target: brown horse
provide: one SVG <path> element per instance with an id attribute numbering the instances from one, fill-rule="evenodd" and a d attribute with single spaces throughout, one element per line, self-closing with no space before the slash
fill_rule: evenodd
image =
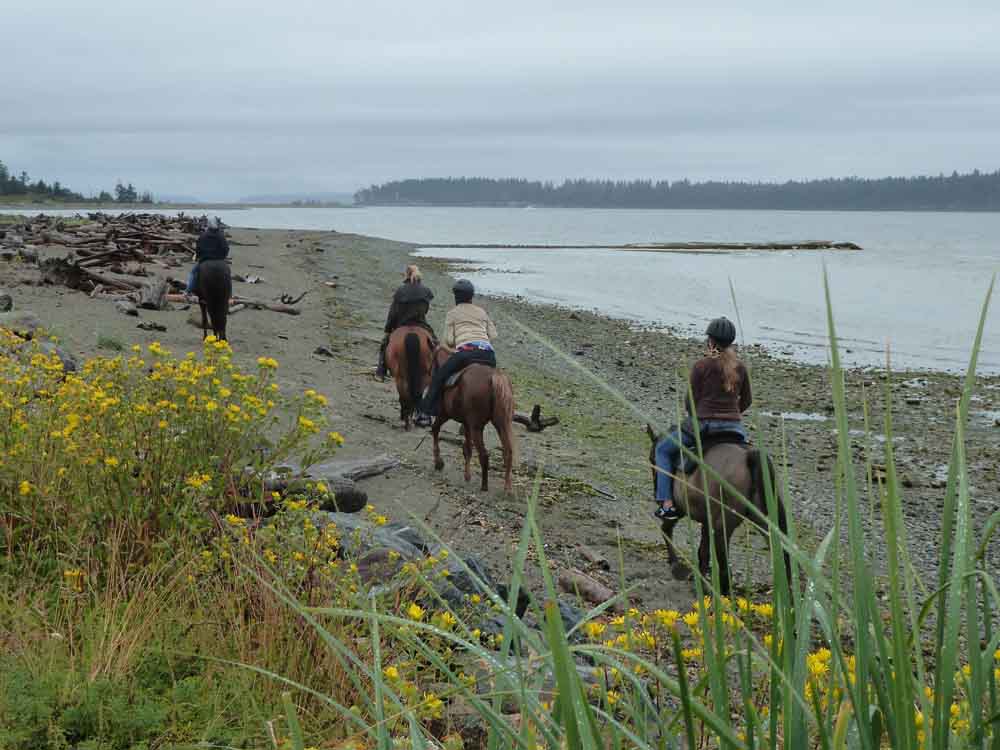
<path id="1" fill-rule="evenodd" d="M 424 388 L 430 377 L 433 363 L 433 352 L 434 346 L 431 334 L 426 328 L 418 325 L 405 325 L 393 330 L 386 348 L 386 363 L 394 378 L 400 403 L 400 418 L 405 428 L 409 431 L 411 419 L 423 395 Z"/>
<path id="2" fill-rule="evenodd" d="M 489 456 L 484 443 L 484 428 L 488 423 L 492 423 L 501 441 L 505 471 L 504 492 L 512 494 L 512 473 L 514 450 L 513 416 L 514 412 L 512 385 L 508 376 L 503 372 L 484 364 L 472 363 L 465 367 L 457 384 L 444 392 L 441 401 L 441 409 L 432 426 L 434 461 L 435 470 L 442 470 L 444 465 L 439 449 L 439 432 L 444 423 L 452 419 L 464 425 L 464 477 L 467 482 L 471 480 L 471 461 L 473 446 L 477 449 L 481 470 L 481 491 L 488 491 Z M 436 366 L 442 365 L 453 352 L 440 345 L 434 354 Z"/>
<path id="3" fill-rule="evenodd" d="M 702 440 L 703 459 L 693 473 L 686 475 L 681 471 L 674 478 L 674 503 L 679 510 L 701 525 L 701 538 L 698 554 L 698 566 L 701 574 L 710 578 L 710 550 L 712 535 L 719 568 L 720 594 L 727 595 L 730 590 L 728 555 L 729 539 L 745 517 L 766 534 L 768 513 L 764 472 L 764 458 L 760 451 L 743 444 L 714 440 L 709 436 Z M 664 519 L 661 528 L 668 548 L 668 562 L 675 577 L 682 579 L 691 576 L 687 565 L 679 561 L 673 539 L 673 531 L 679 519 Z M 786 508 L 777 487 L 773 464 L 767 460 L 769 479 L 776 505 L 778 527 L 782 533 L 787 534 Z M 646 429 L 651 441 L 649 459 L 652 467 L 654 490 L 658 471 L 655 460 L 655 448 L 661 438 L 648 423 Z M 791 572 L 789 556 L 784 552 L 785 569 L 790 581 Z M 706 472 L 702 464 L 712 470 Z M 710 537 L 709 522 L 713 533 Z"/>

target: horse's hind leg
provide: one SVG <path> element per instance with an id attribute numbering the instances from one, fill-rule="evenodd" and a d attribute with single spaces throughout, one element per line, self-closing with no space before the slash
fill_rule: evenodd
<path id="1" fill-rule="evenodd" d="M 471 460 L 473 447 L 472 440 L 472 436 L 470 431 L 466 429 L 463 433 L 464 440 L 463 444 L 464 466 L 464 478 L 466 482 L 471 481 Z"/>
<path id="2" fill-rule="evenodd" d="M 484 426 L 478 426 L 470 430 L 475 447 L 478 453 L 481 470 L 481 491 L 488 491 L 489 455 L 484 443 Z"/>
<path id="3" fill-rule="evenodd" d="M 736 524 L 728 524 L 725 528 L 715 529 L 714 534 L 714 546 L 716 561 L 718 566 L 719 588 L 721 595 L 728 595 L 730 591 L 730 573 L 728 559 L 728 553 L 729 539 L 735 529 Z M 711 559 L 710 550 L 713 545 L 710 542 L 710 531 L 707 523 L 702 525 L 702 531 L 701 542 L 699 546 L 699 571 L 707 580 L 711 582 Z"/>
<path id="4" fill-rule="evenodd" d="M 688 580 L 691 576 L 691 571 L 688 565 L 680 560 L 678 555 L 673 537 L 675 527 L 680 519 L 664 519 L 661 524 L 661 528 L 666 544 L 668 553 L 667 562 L 670 567 L 672 575 L 679 580 Z"/>
<path id="5" fill-rule="evenodd" d="M 496 428 L 502 447 L 504 470 L 504 491 L 507 495 L 512 494 L 512 477 L 513 455 L 513 437 L 510 425 L 505 425 Z"/>
<path id="6" fill-rule="evenodd" d="M 440 453 L 439 434 L 442 426 L 446 420 L 444 417 L 439 416 L 435 419 L 432 430 L 434 465 L 435 470 L 440 471 L 444 469 L 444 463 Z"/>
<path id="7" fill-rule="evenodd" d="M 202 322 L 203 336 L 203 340 L 208 337 L 209 320 L 208 319 L 207 306 L 204 302 L 199 299 L 199 304 L 201 312 Z"/>

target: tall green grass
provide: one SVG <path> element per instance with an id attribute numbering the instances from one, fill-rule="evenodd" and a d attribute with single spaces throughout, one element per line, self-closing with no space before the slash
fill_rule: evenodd
<path id="1" fill-rule="evenodd" d="M 897 748 L 1000 747 L 995 651 L 1000 643 L 994 616 L 998 603 L 996 582 L 982 563 L 1000 513 L 981 531 L 972 527 L 965 430 L 982 335 L 993 287 L 991 283 L 982 311 L 961 398 L 956 406 L 952 455 L 941 511 L 943 516 L 936 587 L 926 590 L 927 571 L 915 569 L 909 558 L 902 506 L 904 495 L 893 454 L 891 383 L 884 384 L 884 481 L 869 482 L 871 455 L 860 465 L 855 457 L 848 422 L 852 408 L 867 407 L 848 403 L 828 285 L 826 300 L 831 363 L 829 369 L 837 432 L 837 461 L 834 484 L 835 523 L 809 551 L 797 540 L 793 525 L 785 536 L 774 521 L 775 486 L 766 485 L 774 614 L 768 633 L 733 621 L 734 606 L 717 597 L 718 574 L 695 582 L 704 653 L 703 669 L 693 670 L 685 662 L 679 630 L 669 645 L 667 660 L 653 660 L 629 649 L 575 639 L 564 627 L 556 607 L 556 590 L 533 497 L 529 497 L 508 600 L 492 599 L 505 618 L 504 639 L 498 651 L 469 636 L 471 622 L 449 633 L 369 608 L 308 608 L 288 600 L 338 651 L 351 652 L 353 644 L 337 641 L 330 623 L 340 618 L 365 618 L 374 642 L 383 640 L 386 628 L 404 642 L 399 647 L 435 659 L 422 645 L 425 637 L 438 637 L 494 670 L 495 692 L 485 695 L 464 683 L 442 662 L 442 672 L 451 675 L 449 700 L 463 699 L 476 710 L 490 749 L 546 747 L 571 749 L 701 747 L 742 748 Z M 378 659 L 363 677 L 370 681 L 379 720 L 360 729 L 360 739 L 380 749 L 394 746 L 385 729 L 389 712 L 402 705 L 383 676 Z M 540 567 L 545 590 L 531 612 L 543 629 L 529 629 L 513 610 L 529 557 Z M 588 689 L 576 668 L 583 662 L 625 676 L 613 703 L 608 683 Z M 428 748 L 435 740 L 426 725 L 409 716 L 407 735 L 394 741 Z M 876 549 L 885 550 L 885 569 L 877 574 L 868 560 Z M 882 523 L 865 530 L 866 503 L 880 513 Z M 761 711 L 760 675 L 768 677 L 767 712 Z M 606 616 L 610 602 L 587 613 L 588 622 Z M 786 577 L 781 551 L 793 558 L 793 576 Z M 780 445 L 764 436 L 759 445 L 765 450 Z M 602 382 L 610 394 L 626 403 L 622 395 Z"/>

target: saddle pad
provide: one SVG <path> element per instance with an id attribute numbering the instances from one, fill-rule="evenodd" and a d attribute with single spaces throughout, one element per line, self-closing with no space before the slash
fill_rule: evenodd
<path id="1" fill-rule="evenodd" d="M 463 369 L 452 375 L 445 381 L 444 388 L 448 389 L 455 386 L 460 380 L 465 373 L 467 368 L 463 368 Z"/>
<path id="2" fill-rule="evenodd" d="M 477 366 L 490 367 L 485 363 L 473 361 L 469 363 L 461 370 L 451 376 L 445 381 L 444 388 L 446 390 L 458 384 L 465 372 L 471 368 Z"/>
<path id="3" fill-rule="evenodd" d="M 702 436 L 702 454 L 707 456 L 710 450 L 716 446 L 724 444 L 734 444 L 743 446 L 749 449 L 749 443 L 745 442 L 739 433 L 726 431 L 707 434 Z M 685 457 L 682 470 L 685 475 L 689 475 L 695 472 L 699 465 L 697 460 Z"/>

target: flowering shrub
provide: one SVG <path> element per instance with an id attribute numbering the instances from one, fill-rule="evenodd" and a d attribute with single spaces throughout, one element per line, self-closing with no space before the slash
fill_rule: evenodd
<path id="1" fill-rule="evenodd" d="M 59 360 L 4 330 L 0 335 L 0 446 L 0 557 L 20 566 L 28 564 L 94 572 L 113 528 L 129 543 L 126 563 L 147 558 L 154 548 L 207 530 L 211 511 L 224 512 L 229 505 L 245 501 L 243 481 L 248 465 L 259 470 L 315 445 L 314 437 L 323 430 L 325 398 L 312 391 L 294 399 L 283 396 L 273 378 L 276 361 L 262 360 L 256 373 L 244 374 L 233 364 L 228 343 L 209 338 L 200 357 L 192 353 L 178 359 L 156 342 L 129 355 L 88 360 L 77 373 L 65 373 Z M 333 449 L 343 438 L 333 432 L 326 440 Z M 78 586 L 86 575 L 74 577 Z M 290 426 L 282 419 L 291 414 Z"/>

